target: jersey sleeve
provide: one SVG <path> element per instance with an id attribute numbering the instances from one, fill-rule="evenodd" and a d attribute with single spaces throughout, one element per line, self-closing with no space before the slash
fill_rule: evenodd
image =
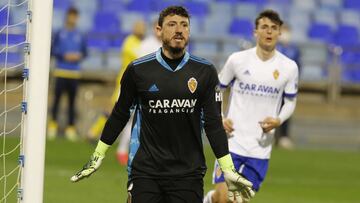
<path id="1" fill-rule="evenodd" d="M 63 55 L 60 44 L 61 43 L 60 40 L 60 31 L 59 31 L 55 33 L 54 33 L 51 44 L 51 55 L 57 58 L 58 59 L 62 60 L 63 59 Z"/>
<path id="2" fill-rule="evenodd" d="M 233 69 L 234 71 L 232 56 L 233 55 L 229 56 L 224 66 L 219 75 L 220 85 L 222 87 L 227 87 L 231 82 L 234 79 L 235 75 Z"/>
<path id="3" fill-rule="evenodd" d="M 134 68 L 131 63 L 126 70 L 121 81 L 121 88 L 120 95 L 113 109 L 111 114 L 106 123 L 101 136 L 100 140 L 109 145 L 112 145 L 128 121 L 130 117 L 130 109 L 135 102 L 136 94 L 137 96 L 136 89 L 136 84 L 134 78 L 135 73 L 134 72 Z"/>
<path id="4" fill-rule="evenodd" d="M 296 64 L 294 62 L 288 79 L 285 86 L 284 92 L 284 96 L 290 98 L 296 97 L 298 89 L 298 68 Z"/>
<path id="5" fill-rule="evenodd" d="M 204 126 L 206 135 L 209 141 L 213 151 L 216 157 L 219 158 L 229 153 L 228 146 L 228 142 L 226 134 L 222 124 L 221 110 L 221 106 L 222 96 L 219 85 L 219 82 L 216 70 L 214 67 L 212 67 L 207 88 L 204 95 L 204 99 L 202 105 L 204 116 Z"/>

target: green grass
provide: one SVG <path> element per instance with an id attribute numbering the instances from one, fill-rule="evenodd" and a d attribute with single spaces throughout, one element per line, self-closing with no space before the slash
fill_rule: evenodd
<path id="1" fill-rule="evenodd" d="M 359 152 L 346 152 L 318 150 L 298 150 L 294 151 L 274 150 L 271 158 L 269 171 L 261 190 L 251 203 L 339 203 L 358 203 L 360 200 L 360 156 Z M 95 147 L 85 143 L 71 143 L 61 139 L 47 143 L 44 194 L 44 203 L 71 203 L 84 202 L 88 203 L 97 202 L 105 203 L 120 202 L 125 202 L 126 196 L 126 186 L 127 176 L 125 167 L 120 167 L 115 159 L 115 147 L 111 148 L 99 171 L 90 178 L 75 184 L 70 182 L 69 179 L 88 159 Z M 209 169 L 205 177 L 205 192 L 213 187 L 211 183 L 211 177 L 214 158 L 209 147 L 206 147 L 206 152 Z M 11 168 L 11 162 L 6 166 Z M 2 192 L 4 186 L 0 186 Z M 13 166 L 17 165 L 14 161 Z"/>

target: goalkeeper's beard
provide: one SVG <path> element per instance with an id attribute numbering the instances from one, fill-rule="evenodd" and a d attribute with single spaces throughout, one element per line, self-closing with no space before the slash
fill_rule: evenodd
<path id="1" fill-rule="evenodd" d="M 188 41 L 185 41 L 184 47 L 173 47 L 169 44 L 171 43 L 170 40 L 165 40 L 164 38 L 163 43 L 163 48 L 167 50 L 173 55 L 178 55 L 184 52 L 185 47 L 188 45 Z"/>

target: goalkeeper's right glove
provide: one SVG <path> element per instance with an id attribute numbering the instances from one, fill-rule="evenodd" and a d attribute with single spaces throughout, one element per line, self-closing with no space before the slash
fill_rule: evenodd
<path id="1" fill-rule="evenodd" d="M 244 188 L 241 192 L 241 194 L 240 194 L 243 201 L 244 202 L 249 202 L 251 199 L 252 198 L 255 196 L 255 191 L 250 187 L 244 187 Z"/>
<path id="2" fill-rule="evenodd" d="M 252 198 L 255 194 L 251 189 L 252 185 L 253 184 L 236 171 L 231 158 L 230 154 L 228 154 L 223 157 L 219 158 L 218 161 L 224 175 L 224 178 L 226 183 L 228 187 L 228 198 L 231 202 L 236 201 L 237 203 L 241 203 L 243 202 L 242 193 L 244 193 L 244 198 L 248 199 Z M 252 192 L 249 191 L 251 190 Z"/>
<path id="3" fill-rule="evenodd" d="M 72 176 L 70 180 L 73 182 L 76 182 L 86 177 L 88 177 L 97 170 L 100 166 L 102 161 L 105 157 L 105 154 L 109 146 L 101 141 L 99 141 L 94 153 L 93 154 L 88 162 L 84 165 L 82 169 L 73 176 Z"/>

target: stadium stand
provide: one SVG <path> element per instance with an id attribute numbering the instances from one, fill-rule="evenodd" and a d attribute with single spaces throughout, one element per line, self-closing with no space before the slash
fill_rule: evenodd
<path id="1" fill-rule="evenodd" d="M 317 0 L 307 1 L 285 0 L 178 0 L 174 1 L 168 0 L 54 0 L 54 9 L 53 30 L 57 31 L 61 27 L 66 9 L 73 5 L 81 11 L 79 29 L 83 32 L 88 34 L 87 40 L 90 56 L 82 64 L 83 70 L 104 71 L 102 70 L 116 71 L 120 63 L 118 56 L 119 49 L 126 34 L 130 32 L 133 22 L 140 18 L 146 19 L 148 24 L 157 17 L 158 11 L 167 6 L 174 4 L 181 4 L 188 8 L 192 14 L 191 25 L 192 40 L 189 50 L 198 55 L 205 57 L 214 62 L 217 67 L 221 68 L 228 54 L 234 51 L 244 49 L 243 39 L 246 45 L 253 43 L 252 31 L 255 14 L 263 9 L 270 8 L 279 12 L 293 30 L 292 39 L 301 49 L 302 56 L 300 62 L 302 69 L 302 81 L 326 81 L 328 66 L 334 57 L 338 57 L 342 72 L 341 78 L 345 83 L 360 84 L 359 46 L 360 14 L 360 2 L 356 0 Z M 23 13 L 22 8 L 17 10 L 11 10 L 10 24 L 16 23 L 16 15 Z M 0 10 L 0 30 L 6 23 L 7 10 Z M 339 46 L 343 51 L 341 56 L 335 56 L 330 47 L 334 45 Z M 11 33 L 9 40 L 9 44 L 16 42 L 19 33 Z M 9 60 L 15 61 L 19 59 L 13 49 Z M 5 43 L 4 39 L 0 35 L 0 46 L 4 47 Z M 0 56 L 1 65 L 4 61 L 4 57 Z"/>

